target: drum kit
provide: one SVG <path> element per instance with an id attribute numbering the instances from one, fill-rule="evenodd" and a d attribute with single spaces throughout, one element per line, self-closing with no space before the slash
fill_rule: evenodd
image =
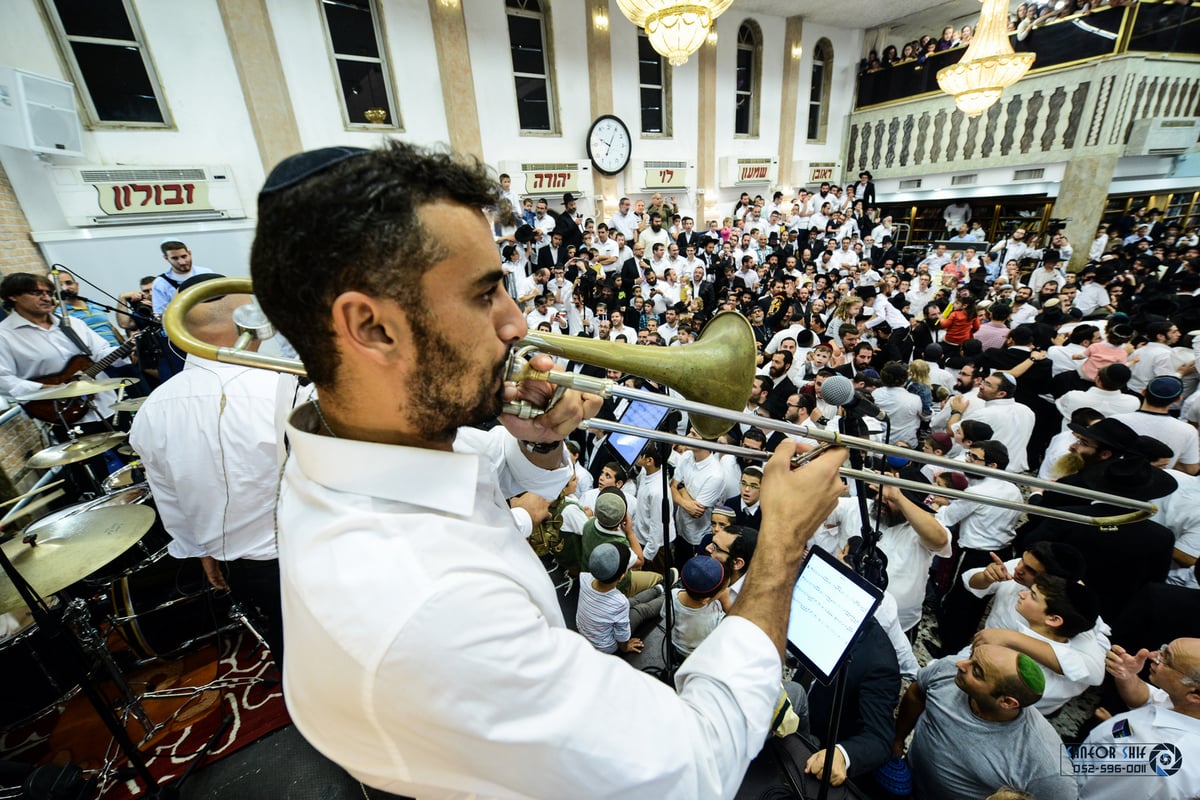
<path id="1" fill-rule="evenodd" d="M 0 732 L 8 731 L 62 710 L 66 702 L 83 688 L 91 700 L 98 682 L 107 677 L 119 692 L 117 716 L 136 720 L 145 732 L 144 743 L 163 726 L 152 722 L 140 702 L 155 693 L 135 694 L 124 676 L 127 670 L 155 661 L 178 658 L 205 640 L 247 623 L 228 596 L 212 589 L 195 560 L 178 560 L 167 555 L 169 536 L 159 520 L 140 460 L 135 460 L 100 481 L 101 496 L 55 510 L 26 526 L 2 544 L 4 572 L 0 572 L 0 615 L 7 615 L 9 633 L 0 639 L 0 674 L 22 677 L 17 691 L 5 692 L 0 701 Z M 87 435 L 39 451 L 27 463 L 28 467 L 45 468 L 82 462 L 124 443 L 123 431 Z M 50 493 L 60 480 L 1 505 L 18 504 L 1 520 L 0 526 L 64 495 L 61 490 Z M 126 411 L 137 411 L 144 399 L 121 400 Z M 107 381 L 87 381 L 90 392 L 107 390 Z M 67 387 L 52 387 L 41 392 L 46 397 L 58 397 Z M 35 604 L 41 606 L 40 623 L 29 615 Z M 81 650 L 86 668 L 79 669 Z"/>

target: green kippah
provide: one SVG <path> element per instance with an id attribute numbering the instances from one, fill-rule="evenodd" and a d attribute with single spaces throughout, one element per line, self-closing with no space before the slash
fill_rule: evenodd
<path id="1" fill-rule="evenodd" d="M 1021 652 L 1018 656 L 1017 664 L 1019 676 L 1024 684 L 1031 690 L 1040 695 L 1044 693 L 1046 681 L 1043 671 L 1039 665 L 1028 655 Z"/>

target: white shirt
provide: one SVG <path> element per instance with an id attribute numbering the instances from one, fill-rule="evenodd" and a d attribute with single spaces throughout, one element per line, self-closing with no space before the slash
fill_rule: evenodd
<path id="1" fill-rule="evenodd" d="M 662 503 L 664 494 L 662 488 L 663 475 L 661 470 L 652 475 L 647 475 L 644 471 L 639 473 L 636 480 L 636 503 L 632 517 L 634 534 L 643 547 L 643 555 L 647 563 L 653 559 L 663 545 Z M 674 521 L 675 507 L 668 490 L 666 497 L 670 509 L 668 531 L 669 540 L 673 542 L 675 538 L 675 525 Z"/>
<path id="2" fill-rule="evenodd" d="M 1156 377 L 1163 376 L 1179 376 L 1171 352 L 1171 348 L 1160 342 L 1149 342 L 1134 352 L 1130 360 L 1131 377 L 1127 385 L 1130 390 L 1139 393 Z"/>
<path id="3" fill-rule="evenodd" d="M 974 419 L 989 424 L 993 430 L 993 439 L 1001 441 L 1007 448 L 1009 457 L 1008 472 L 1025 472 L 1028 468 L 1026 449 L 1036 420 L 1036 414 L 1028 407 L 1008 398 L 987 401 L 982 409 L 973 409 L 964 415 L 962 419 Z"/>
<path id="4" fill-rule="evenodd" d="M 889 579 L 887 593 L 895 598 L 900 627 L 906 631 L 914 627 L 921 619 L 930 566 L 934 555 L 949 559 L 952 555 L 951 540 L 947 534 L 945 545 L 940 550 L 931 550 L 918 535 L 913 527 L 905 520 L 898 525 L 890 526 L 880 525 L 879 548 L 887 555 L 888 565 L 887 570 Z"/>
<path id="5" fill-rule="evenodd" d="M 888 415 L 890 422 L 890 438 L 888 443 L 905 442 L 912 447 L 918 443 L 917 436 L 922 408 L 922 402 L 918 396 L 901 387 L 879 387 L 873 392 L 872 397 L 875 404 Z"/>
<path id="6" fill-rule="evenodd" d="M 1154 501 L 1159 510 L 1151 519 L 1169 528 L 1176 537 L 1174 548 L 1192 557 L 1200 557 L 1200 477 L 1169 469 L 1169 474 L 1175 479 L 1178 487 L 1175 491 Z M 1190 567 L 1178 567 L 1173 564 L 1167 583 L 1197 588 L 1194 570 Z"/>
<path id="7" fill-rule="evenodd" d="M 639 223 L 639 219 L 632 209 L 624 214 L 617 213 L 612 216 L 609 222 L 609 228 L 615 230 L 624 234 L 627 244 L 634 243 Z"/>
<path id="8" fill-rule="evenodd" d="M 1056 401 L 1056 406 L 1064 416 L 1062 430 L 1066 431 L 1072 413 L 1080 408 L 1090 407 L 1107 417 L 1133 413 L 1142 405 L 1137 397 L 1115 390 L 1107 390 L 1094 386 L 1086 390 L 1072 390 L 1059 397 Z"/>
<path id="9" fill-rule="evenodd" d="M 1104 286 L 1094 280 L 1081 284 L 1074 300 L 1074 308 L 1078 309 L 1085 317 L 1100 307 L 1109 305 L 1111 300 Z"/>
<path id="10" fill-rule="evenodd" d="M 291 717 L 307 740 L 356 778 L 383 791 L 425 798 L 502 797 L 585 797 L 603 791 L 627 798 L 684 798 L 733 796 L 752 755 L 763 743 L 782 677 L 779 654 L 763 631 L 741 617 L 725 621 L 691 656 L 676 678 L 676 690 L 592 648 L 585 639 L 565 627 L 554 588 L 542 564 L 516 527 L 503 498 L 522 487 L 555 497 L 569 476 L 569 465 L 549 473 L 531 466 L 507 431 L 460 430 L 454 453 L 318 437 L 311 406 L 294 411 L 287 432 L 294 448 L 284 476 L 278 511 L 285 633 L 289 647 L 283 686 Z M 645 713 L 657 744 L 652 748 L 632 748 L 612 730 L 612 720 Z"/>
<path id="11" fill-rule="evenodd" d="M 971 500 L 956 498 L 936 512 L 937 519 L 947 528 L 959 523 L 959 543 L 961 548 L 988 551 L 1007 546 L 1013 539 L 1021 512 L 998 507 Z M 1023 501 L 1019 487 L 1007 481 L 988 477 L 980 479 L 969 479 L 968 492 L 985 497 L 999 498 L 1019 502 Z"/>
<path id="12" fill-rule="evenodd" d="M 1120 746 L 1129 743 L 1173 743 L 1182 755 L 1179 771 L 1168 777 L 1146 776 L 1079 775 L 1077 779 L 1081 800 L 1126 800 L 1132 797 L 1148 800 L 1188 800 L 1200 796 L 1200 760 L 1195 755 L 1200 752 L 1200 720 L 1175 711 L 1166 692 L 1150 685 L 1150 699 L 1145 705 L 1114 717 L 1095 727 L 1085 740 L 1087 744 Z M 1118 736 L 1118 725 L 1122 733 L 1127 725 L 1129 736 Z"/>
<path id="13" fill-rule="evenodd" d="M 140 455 L 162 523 L 172 538 L 167 551 L 177 558 L 208 556 L 225 562 L 240 559 L 262 560 L 275 559 L 274 501 L 279 469 L 275 408 L 281 382 L 295 383 L 295 378 L 265 370 L 210 361 L 189 354 L 182 371 L 153 391 L 133 420 L 129 441 Z"/>
<path id="14" fill-rule="evenodd" d="M 1153 437 L 1170 447 L 1173 453 L 1173 458 L 1166 466 L 1173 469 L 1177 464 L 1190 465 L 1200 463 L 1200 444 L 1197 429 L 1187 423 L 1165 414 L 1155 413 L 1138 410 L 1132 413 L 1116 415 L 1114 418 L 1125 424 L 1139 434 Z"/>
<path id="15" fill-rule="evenodd" d="M 836 507 L 817 530 L 810 540 L 809 547 L 819 547 L 836 558 L 852 536 L 861 535 L 861 515 L 859 511 L 857 498 L 844 496 L 838 498 Z"/>
<path id="16" fill-rule="evenodd" d="M 0 393 L 12 397 L 19 397 L 42 389 L 42 384 L 27 378 L 58 373 L 65 368 L 69 360 L 81 354 L 80 350 L 60 328 L 60 318 L 54 315 L 51 329 L 43 328 L 13 311 L 0 324 Z M 81 320 L 69 316 L 68 325 L 87 348 L 94 362 L 115 349 Z M 115 392 L 107 391 L 93 396 L 97 411 L 88 412 L 80 421 L 91 422 L 112 416 L 111 403 L 116 401 Z M 128 360 L 122 359 L 115 364 L 127 364 Z"/>
<path id="17" fill-rule="evenodd" d="M 694 452 L 688 451 L 681 458 L 675 472 L 675 479 L 686 488 L 692 499 L 706 508 L 701 517 L 693 517 L 681 508 L 676 508 L 676 520 L 677 532 L 689 543 L 695 545 L 700 543 L 701 539 L 711 529 L 711 513 L 713 508 L 718 505 L 728 496 L 725 492 L 725 482 L 719 459 L 713 453 L 702 461 L 696 462 Z"/>

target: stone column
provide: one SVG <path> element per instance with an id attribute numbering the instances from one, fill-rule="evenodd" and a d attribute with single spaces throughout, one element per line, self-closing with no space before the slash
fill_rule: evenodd
<path id="1" fill-rule="evenodd" d="M 243 93 L 247 110 L 265 172 L 269 171 L 283 159 L 298 152 L 303 148 L 265 0 L 216 0 Z"/>
<path id="2" fill-rule="evenodd" d="M 584 14 L 589 80 L 589 97 L 592 120 L 601 115 L 613 113 L 613 78 L 609 10 L 609 0 L 587 0 Z M 617 197 L 617 177 L 604 175 L 593 168 L 593 193 L 595 197 L 594 217 L 597 224 L 609 217 L 609 206 L 615 213 Z M 631 126 L 630 134 L 635 136 L 639 128 L 636 123 Z"/>
<path id="3" fill-rule="evenodd" d="M 1074 155 L 1067 165 L 1051 214 L 1054 219 L 1072 219 L 1066 225 L 1066 232 L 1073 248 L 1073 254 L 1068 266 L 1069 271 L 1079 271 L 1087 261 L 1087 253 L 1103 214 L 1110 186 L 1119 156 L 1115 153 L 1090 156 Z"/>
<path id="4" fill-rule="evenodd" d="M 438 0 L 429 0 L 429 4 L 446 120 L 452 151 L 483 157 L 481 136 L 464 13 L 460 3 L 444 4 Z"/>
<path id="5" fill-rule="evenodd" d="M 790 191 L 796 182 L 793 175 L 797 109 L 800 90 L 799 69 L 802 37 L 803 17 L 793 16 L 786 19 L 783 59 L 783 79 L 782 86 L 778 184 L 788 186 Z"/>
<path id="6" fill-rule="evenodd" d="M 709 38 L 695 54 L 699 61 L 698 114 L 698 146 L 696 162 L 696 183 L 698 197 L 696 219 L 696 228 L 702 231 L 706 229 L 707 223 L 705 205 L 715 201 L 706 193 L 701 201 L 699 191 L 717 192 L 716 123 L 717 94 L 716 89 L 716 68 L 717 52 L 716 35 L 718 24 L 715 20 Z"/>

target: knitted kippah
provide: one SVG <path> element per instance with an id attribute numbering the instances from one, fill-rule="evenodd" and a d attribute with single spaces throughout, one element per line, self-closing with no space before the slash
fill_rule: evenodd
<path id="1" fill-rule="evenodd" d="M 1044 693 L 1046 681 L 1045 676 L 1040 666 L 1028 655 L 1021 653 L 1018 657 L 1017 664 L 1019 676 L 1024 684 L 1031 690 L 1040 695 Z"/>

